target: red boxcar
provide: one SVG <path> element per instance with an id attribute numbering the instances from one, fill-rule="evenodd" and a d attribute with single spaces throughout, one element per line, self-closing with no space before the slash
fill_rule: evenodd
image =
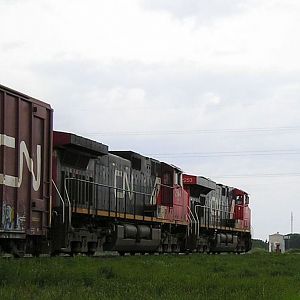
<path id="1" fill-rule="evenodd" d="M 8 240 L 23 239 L 29 236 L 45 236 L 49 227 L 51 210 L 51 167 L 52 145 L 52 110 L 49 105 L 25 95 L 0 85 L 0 246 Z"/>

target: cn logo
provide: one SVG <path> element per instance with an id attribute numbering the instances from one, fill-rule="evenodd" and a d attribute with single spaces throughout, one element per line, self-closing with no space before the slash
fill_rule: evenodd
<path id="1" fill-rule="evenodd" d="M 34 164 L 33 160 L 30 156 L 26 145 L 24 141 L 21 140 L 19 150 L 19 176 L 17 177 L 0 173 L 0 184 L 11 187 L 19 188 L 21 186 L 23 178 L 24 158 L 29 171 L 32 175 L 32 184 L 34 191 L 38 191 L 40 186 L 41 178 L 41 145 L 37 145 L 37 149 L 36 174 L 34 174 Z M 15 149 L 16 147 L 15 138 L 8 136 L 4 134 L 0 134 L 0 146 L 4 146 Z"/>

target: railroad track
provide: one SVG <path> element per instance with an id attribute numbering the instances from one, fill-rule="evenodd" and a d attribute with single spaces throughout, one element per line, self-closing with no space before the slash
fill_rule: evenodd
<path id="1" fill-rule="evenodd" d="M 12 254 L 8 253 L 6 253 L 0 254 L 0 258 L 7 259 L 13 259 L 18 258 L 25 259 L 46 258 L 59 257 L 70 258 L 79 257 L 102 258 L 110 258 L 134 256 L 171 256 L 200 255 L 218 255 L 216 254 L 225 255 L 235 255 L 246 254 L 245 252 L 241 253 L 229 252 L 218 253 L 214 252 L 207 253 L 207 252 L 204 253 L 196 252 L 164 253 L 155 252 L 153 253 L 133 253 L 135 254 L 125 253 L 124 255 L 120 255 L 117 251 L 108 251 L 106 252 L 100 252 L 90 256 L 86 254 L 78 254 L 74 255 L 66 254 L 61 254 L 53 256 L 48 254 L 42 254 L 38 256 L 35 256 L 31 254 L 25 254 L 25 255 L 21 257 L 17 257 Z"/>

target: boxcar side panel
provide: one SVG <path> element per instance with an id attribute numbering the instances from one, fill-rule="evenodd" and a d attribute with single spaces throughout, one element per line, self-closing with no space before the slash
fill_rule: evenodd
<path id="1" fill-rule="evenodd" d="M 51 184 L 51 165 L 50 161 L 52 153 L 52 111 L 49 105 L 4 87 L 0 85 L 0 197 L 0 232 L 8 233 L 17 232 L 38 235 L 44 235 L 49 225 L 51 205 L 50 206 Z M 6 233 L 5 237 L 11 236 Z"/>

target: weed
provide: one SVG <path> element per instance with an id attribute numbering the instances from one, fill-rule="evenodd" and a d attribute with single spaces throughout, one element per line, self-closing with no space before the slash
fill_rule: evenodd
<path id="1" fill-rule="evenodd" d="M 178 256 L 141 256 L 106 259 L 99 259 L 86 257 L 7 260 L 0 260 L 0 299 L 77 299 L 173 299 L 299 299 L 299 273 L 300 265 L 299 254 L 273 255 L 266 253 L 239 256 L 233 255 L 208 256 L 204 255 Z"/>
<path id="2" fill-rule="evenodd" d="M 105 266 L 101 266 L 98 271 L 98 275 L 101 277 L 103 277 L 107 279 L 111 279 L 116 277 L 116 275 L 113 270 L 112 267 Z"/>
<path id="3" fill-rule="evenodd" d="M 239 276 L 241 278 L 257 277 L 258 275 L 258 273 L 250 269 L 244 269 L 240 271 Z"/>

